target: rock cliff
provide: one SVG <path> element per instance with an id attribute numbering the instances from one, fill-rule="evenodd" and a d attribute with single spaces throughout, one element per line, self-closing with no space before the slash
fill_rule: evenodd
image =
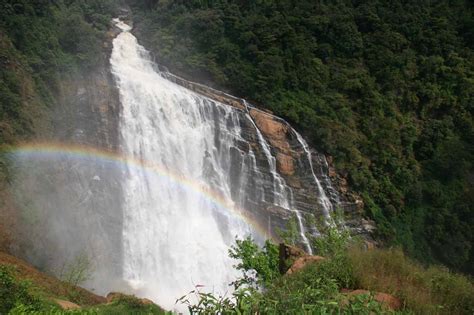
<path id="1" fill-rule="evenodd" d="M 339 210 L 343 212 L 345 225 L 350 228 L 355 235 L 360 235 L 372 242 L 372 234 L 375 230 L 375 225 L 373 221 L 364 218 L 364 205 L 361 197 L 349 189 L 346 177 L 337 173 L 332 162 L 332 158 L 309 148 L 311 155 L 311 165 L 309 165 L 307 153 L 298 138 L 296 131 L 283 119 L 266 110 L 258 108 L 241 99 L 198 83 L 192 82 L 176 75 L 169 73 L 166 67 L 156 64 L 158 70 L 168 79 L 184 87 L 215 101 L 234 107 L 249 114 L 256 126 L 270 145 L 272 154 L 275 158 L 278 171 L 293 190 L 293 196 L 296 206 L 304 211 L 306 215 L 312 216 L 318 221 L 322 212 L 321 196 L 314 182 L 314 177 L 310 170 L 312 168 L 330 202 L 335 206 L 333 210 Z M 288 214 L 269 204 L 265 209 L 253 209 L 255 215 L 265 227 L 271 224 L 273 231 L 284 228 L 288 219 Z M 245 138 L 257 148 L 258 138 L 252 126 L 246 126 Z M 266 158 L 263 152 L 257 152 L 257 159 L 264 164 Z M 271 189 L 272 183 L 270 180 L 262 184 L 267 189 Z M 313 227 L 308 226 L 310 232 L 318 232 Z M 253 205 L 249 204 L 250 210 Z"/>

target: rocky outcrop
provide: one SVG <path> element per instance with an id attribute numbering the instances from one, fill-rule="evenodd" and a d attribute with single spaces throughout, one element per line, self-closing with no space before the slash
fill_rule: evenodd
<path id="1" fill-rule="evenodd" d="M 81 308 L 78 304 L 68 301 L 60 299 L 53 299 L 52 301 L 58 305 L 64 310 L 76 310 Z"/>
<path id="2" fill-rule="evenodd" d="M 295 260 L 296 260 L 307 255 L 303 250 L 297 247 L 288 245 L 284 243 L 280 243 L 279 246 L 279 271 L 282 275 L 286 273 Z"/>
<path id="3" fill-rule="evenodd" d="M 292 246 L 283 243 L 279 243 L 279 270 L 280 274 L 284 274 L 289 275 L 294 273 L 306 267 L 307 265 L 319 262 L 325 259 L 324 257 L 315 255 L 309 255 L 298 247 Z"/>
<path id="4" fill-rule="evenodd" d="M 216 101 L 242 110 L 247 109 L 242 99 L 237 98 L 231 95 L 227 94 L 223 92 L 198 83 L 189 81 L 183 78 L 168 72 L 167 68 L 159 65 L 157 66 L 162 72 L 165 77 L 169 80 L 190 90 Z"/>
<path id="5" fill-rule="evenodd" d="M 290 176 L 294 175 L 295 169 L 294 162 L 293 158 L 289 155 L 281 153 L 277 153 L 276 158 L 277 163 L 277 167 L 280 173 L 285 176 Z"/>
<path id="6" fill-rule="evenodd" d="M 168 72 L 167 67 L 156 65 L 166 78 L 184 87 L 218 102 L 232 106 L 240 110 L 244 113 L 248 113 L 254 123 L 271 147 L 271 154 L 275 157 L 277 170 L 284 178 L 286 182 L 293 190 L 293 204 L 306 215 L 313 216 L 316 221 L 320 221 L 323 211 L 320 199 L 320 192 L 315 184 L 306 152 L 299 141 L 294 129 L 284 120 L 265 110 L 259 109 L 243 100 L 201 84 L 192 82 Z M 326 194 L 333 204 L 344 211 L 346 220 L 346 225 L 356 234 L 372 240 L 371 235 L 375 228 L 374 222 L 363 220 L 364 214 L 363 210 L 364 206 L 362 198 L 349 189 L 347 178 L 336 172 L 331 157 L 327 157 L 311 149 L 313 170 Z M 259 218 L 263 225 L 268 225 L 268 222 L 272 222 L 274 228 L 285 228 L 287 216 L 274 216 L 269 209 L 275 208 L 269 205 L 266 209 L 260 205 L 259 209 L 254 209 L 254 216 L 262 217 L 262 212 L 267 214 L 264 219 Z M 265 155 L 258 151 L 259 145 L 253 126 L 242 124 L 246 134 L 245 138 L 259 154 L 256 156 L 258 164 L 266 164 Z M 265 190 L 270 190 L 273 184 L 269 181 L 261 184 L 266 185 Z M 308 225 L 308 231 L 316 234 L 316 229 Z M 252 203 L 247 206 L 252 209 Z M 245 146 L 239 149 L 245 150 Z"/>
<path id="7" fill-rule="evenodd" d="M 310 264 L 312 264 L 320 262 L 324 260 L 325 258 L 321 256 L 311 255 L 307 255 L 297 259 L 288 270 L 285 275 L 290 275 L 301 270 Z"/>
<path id="8" fill-rule="evenodd" d="M 276 117 L 264 111 L 258 110 L 254 108 L 249 109 L 249 113 L 256 125 L 276 152 L 276 156 L 277 168 L 280 173 L 285 176 L 291 176 L 295 174 L 295 159 L 288 139 L 290 130 L 288 124 L 281 120 L 276 119 Z"/>

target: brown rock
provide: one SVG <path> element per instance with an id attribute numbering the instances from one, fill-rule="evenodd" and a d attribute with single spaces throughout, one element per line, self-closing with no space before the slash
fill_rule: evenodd
<path id="1" fill-rule="evenodd" d="M 361 225 L 364 230 L 370 233 L 373 233 L 376 229 L 376 227 L 375 222 L 369 219 L 361 219 Z"/>
<path id="2" fill-rule="evenodd" d="M 342 177 L 339 182 L 339 187 L 340 191 L 344 194 L 348 193 L 348 183 L 346 178 Z"/>
<path id="3" fill-rule="evenodd" d="M 54 302 L 60 306 L 63 310 L 73 310 L 80 309 L 80 306 L 72 302 L 64 300 L 58 299 L 53 299 L 53 303 Z"/>
<path id="4" fill-rule="evenodd" d="M 296 260 L 286 273 L 288 275 L 292 274 L 304 268 L 305 267 L 309 264 L 316 263 L 321 261 L 325 259 L 324 257 L 320 256 L 307 255 L 302 257 L 301 257 Z"/>
<path id="5" fill-rule="evenodd" d="M 291 266 L 288 264 L 292 264 L 295 260 L 299 258 L 307 255 L 302 249 L 282 243 L 280 243 L 279 246 L 279 270 L 281 274 L 285 274 L 289 268 Z"/>
<path id="6" fill-rule="evenodd" d="M 285 137 L 288 127 L 279 121 L 275 120 L 273 116 L 261 111 L 253 109 L 250 109 L 250 114 L 259 128 L 261 132 L 266 135 L 270 135 L 276 138 L 281 138 Z"/>
<path id="7" fill-rule="evenodd" d="M 273 116 L 262 111 L 254 109 L 250 109 L 250 116 L 254 119 L 255 123 L 259 129 L 265 136 L 268 140 L 272 146 L 276 148 L 282 152 L 288 154 L 290 153 L 290 145 L 287 140 L 288 126 L 284 123 L 278 120 Z"/>
<path id="8" fill-rule="evenodd" d="M 337 177 L 337 174 L 334 168 L 333 167 L 329 167 L 328 170 L 328 174 L 331 179 L 332 177 L 332 179 Z"/>
<path id="9" fill-rule="evenodd" d="M 283 175 L 287 175 L 290 176 L 294 174 L 295 172 L 293 158 L 290 156 L 286 154 L 281 153 L 277 153 L 276 158 L 278 171 Z"/>
<path id="10" fill-rule="evenodd" d="M 224 104 L 238 108 L 242 110 L 246 110 L 246 108 L 242 101 L 239 99 L 231 96 L 207 86 L 198 83 L 192 82 L 168 72 L 167 71 L 166 75 L 169 80 L 175 83 L 193 91 L 216 101 Z"/>
<path id="11" fill-rule="evenodd" d="M 375 300 L 383 305 L 388 308 L 393 310 L 397 310 L 400 309 L 402 304 L 400 300 L 394 296 L 386 293 L 376 292 L 372 292 L 374 299 Z M 350 292 L 348 294 L 349 297 L 353 296 L 370 294 L 371 292 L 367 290 L 358 289 Z"/>

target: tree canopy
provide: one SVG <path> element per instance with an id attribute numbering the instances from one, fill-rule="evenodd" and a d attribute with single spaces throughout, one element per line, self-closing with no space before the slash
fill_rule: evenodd
<path id="1" fill-rule="evenodd" d="M 460 0 L 420 1 L 353 0 L 325 1 L 261 0 L 256 1 L 232 0 L 154 1 L 134 0 L 132 4 L 136 15 L 137 32 L 147 48 L 151 49 L 159 61 L 174 71 L 196 80 L 204 81 L 248 99 L 286 118 L 300 130 L 316 148 L 334 157 L 338 171 L 348 176 L 352 188 L 363 196 L 368 215 L 377 221 L 380 235 L 391 244 L 401 244 L 408 253 L 426 262 L 441 262 L 453 268 L 473 273 L 474 210 L 473 171 L 474 151 L 474 132 L 472 116 L 474 107 L 474 23 L 472 2 Z"/>

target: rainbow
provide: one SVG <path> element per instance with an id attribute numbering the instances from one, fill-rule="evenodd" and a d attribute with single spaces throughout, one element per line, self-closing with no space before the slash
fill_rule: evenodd
<path id="1" fill-rule="evenodd" d="M 226 210 L 243 220 L 253 228 L 262 238 L 266 239 L 271 238 L 271 233 L 256 220 L 249 212 L 235 206 L 233 202 L 220 194 L 196 181 L 175 173 L 155 163 L 112 151 L 91 146 L 76 144 L 69 144 L 57 142 L 26 142 L 11 146 L 0 146 L 0 155 L 6 155 L 13 159 L 16 157 L 41 158 L 55 158 L 63 156 L 78 159 L 92 160 L 101 162 L 112 163 L 125 169 L 132 168 L 138 168 L 146 172 L 151 172 L 156 175 L 171 181 L 186 190 L 201 195 L 213 204 Z"/>

